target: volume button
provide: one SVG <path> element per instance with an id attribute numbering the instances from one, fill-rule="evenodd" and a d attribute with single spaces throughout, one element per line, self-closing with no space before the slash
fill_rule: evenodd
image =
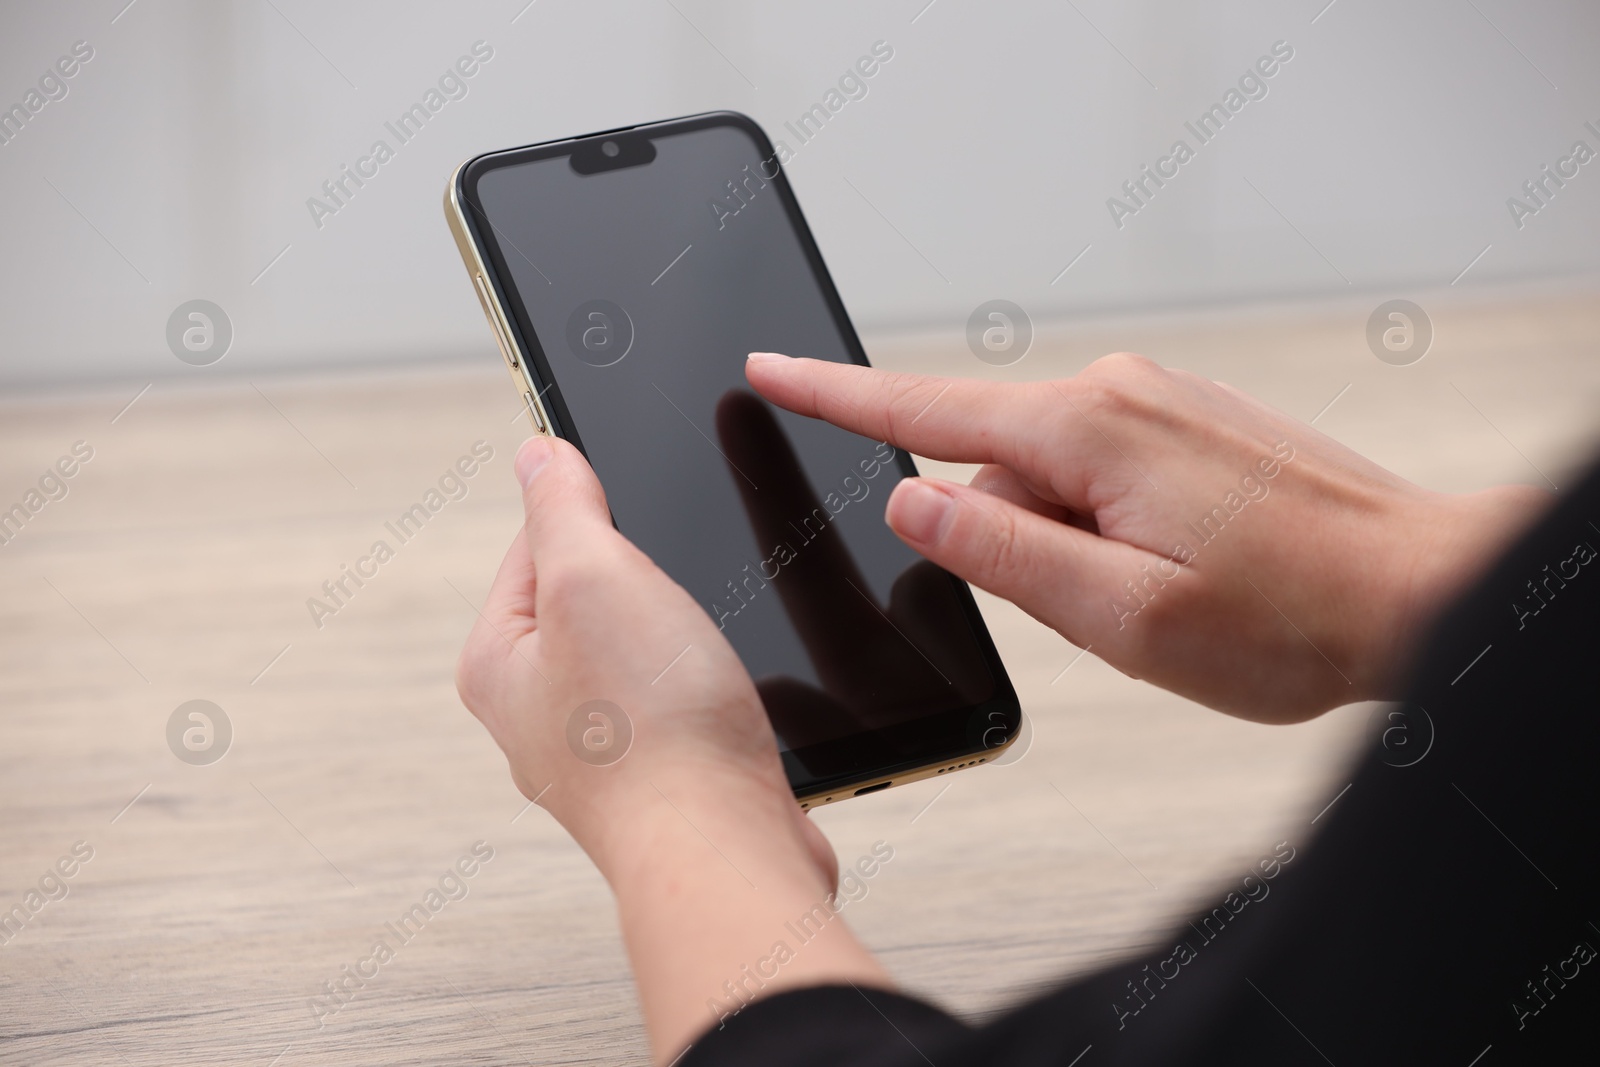
<path id="1" fill-rule="evenodd" d="M 550 432 L 541 413 L 540 406 L 531 391 L 524 390 L 523 395 L 525 407 L 533 422 L 537 433 L 544 436 L 549 436 Z"/>
<path id="2" fill-rule="evenodd" d="M 511 368 L 515 370 L 518 366 L 516 351 L 498 311 L 497 306 L 491 296 L 484 278 L 482 274 L 474 274 L 474 279 L 487 316 L 500 346 L 504 357 Z"/>

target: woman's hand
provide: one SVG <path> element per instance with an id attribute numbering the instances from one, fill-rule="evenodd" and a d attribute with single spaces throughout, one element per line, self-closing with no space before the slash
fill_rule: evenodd
<path id="1" fill-rule="evenodd" d="M 647 780 L 683 773 L 713 775 L 728 788 L 790 800 L 773 735 L 749 676 L 730 646 L 698 605 L 613 527 L 601 487 L 579 453 L 566 442 L 534 437 L 516 456 L 516 474 L 524 486 L 526 524 L 508 551 L 458 663 L 457 684 L 464 703 L 479 718 L 506 754 L 514 782 L 527 798 L 538 798 L 606 871 L 621 860 L 617 853 L 633 843 L 623 812 L 639 807 L 653 792 Z"/>
<path id="2" fill-rule="evenodd" d="M 505 752 L 516 787 L 550 812 L 592 857 L 615 891 L 656 1060 L 667 1063 L 716 1019 L 708 1003 L 738 1004 L 724 983 L 751 988 L 741 969 L 769 956 L 787 923 L 823 904 L 836 887 L 837 865 L 829 844 L 794 801 L 762 703 L 742 663 L 703 609 L 613 527 L 601 488 L 582 456 L 568 443 L 534 437 L 517 453 L 516 473 L 524 488 L 526 524 L 509 549 L 457 665 L 457 685 L 463 701 Z M 837 920 L 762 983 L 761 994 L 801 985 L 848 981 L 886 987 L 889 978 Z"/>
<path id="3" fill-rule="evenodd" d="M 772 403 L 933 459 L 985 465 L 969 487 L 922 477 L 899 484 L 887 505 L 888 525 L 926 558 L 1018 606 L 1117 668 L 1223 711 L 1258 721 L 1295 722 L 1352 701 L 1395 697 L 1414 641 L 1429 620 L 1549 499 L 1543 492 L 1518 486 L 1456 497 L 1425 491 L 1233 388 L 1129 354 L 1105 356 L 1072 379 L 1013 384 L 895 374 L 857 366 L 755 353 L 746 368 L 749 382 Z"/>

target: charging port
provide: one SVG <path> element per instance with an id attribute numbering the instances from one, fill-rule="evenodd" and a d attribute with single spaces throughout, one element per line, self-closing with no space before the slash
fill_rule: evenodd
<path id="1" fill-rule="evenodd" d="M 857 789 L 852 796 L 860 796 L 882 790 L 888 788 L 892 785 L 892 780 Z"/>

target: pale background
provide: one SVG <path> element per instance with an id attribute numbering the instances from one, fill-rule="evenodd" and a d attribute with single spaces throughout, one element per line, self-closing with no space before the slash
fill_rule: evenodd
<path id="1" fill-rule="evenodd" d="M 439 195 L 456 162 L 489 149 L 720 107 L 748 111 L 776 136 L 880 38 L 896 55 L 790 168 L 819 244 L 878 364 L 1000 379 L 1073 374 L 1102 352 L 1128 348 L 1242 387 L 1427 487 L 1460 492 L 1503 481 L 1564 487 L 1595 446 L 1600 394 L 1600 171 L 1591 163 L 1519 232 L 1504 201 L 1600 122 L 1599 14 L 1581 2 L 1110 4 L 572 2 L 333 5 L 118 1 L 0 9 L 0 105 L 10 106 L 77 39 L 97 55 L 0 155 L 0 508 L 9 508 L 79 439 L 96 457 L 0 554 L 0 910 L 10 909 L 81 838 L 96 857 L 0 951 L 0 1064 L 641 1063 L 645 1050 L 606 887 L 556 825 L 514 793 L 499 754 L 454 697 L 451 664 L 520 516 L 508 460 L 527 430 L 443 223 Z M 1228 720 L 1117 674 L 1003 603 L 980 600 L 1036 731 L 1023 761 L 858 799 L 816 813 L 847 862 L 885 839 L 897 854 L 847 916 L 908 987 L 974 1019 L 1054 980 L 1147 945 L 1281 841 L 1309 842 L 1375 709 L 1351 706 L 1303 727 L 1272 729 Z M 450 505 L 320 632 L 303 604 L 480 438 L 496 449 L 465 500 Z M 353 1002 L 318 1031 L 306 1002 L 480 837 L 498 856 Z M 1224 132 L 1118 232 L 1104 202 L 1279 39 L 1297 54 Z M 304 202 L 479 38 L 496 56 L 349 205 L 316 230 Z M 1024 306 L 1041 328 L 1033 352 L 1003 371 L 973 359 L 962 333 L 974 305 L 999 296 Z M 220 303 L 237 330 L 232 352 L 211 368 L 182 365 L 165 347 L 168 313 L 193 297 Z M 1362 334 L 1376 304 L 1398 296 L 1421 303 L 1438 333 L 1425 359 L 1400 368 L 1376 360 Z M 232 749 L 209 768 L 180 764 L 164 740 L 172 709 L 196 697 L 218 702 L 234 724 Z"/>
<path id="2" fill-rule="evenodd" d="M 480 151 L 723 107 L 749 112 L 776 138 L 880 38 L 896 55 L 796 158 L 789 172 L 852 314 L 865 329 L 921 323 L 958 329 L 977 302 L 1003 296 L 1044 317 L 1354 290 L 1392 296 L 1449 282 L 1491 244 L 1462 284 L 1568 275 L 1600 266 L 1600 179 L 1587 169 L 1518 232 L 1504 201 L 1566 150 L 1600 114 L 1600 69 L 1593 61 L 1600 9 L 1581 0 L 1520 4 L 1502 0 L 1339 1 L 1310 24 L 1327 0 L 1060 4 L 834 0 L 808 4 L 542 0 L 433 4 L 140 0 L 111 24 L 126 1 L 52 6 L 8 4 L 0 38 L 0 100 L 9 106 L 72 41 L 88 40 L 97 55 L 0 155 L 0 313 L 6 349 L 0 380 L 30 382 L 182 374 L 161 341 L 168 311 L 199 296 L 227 309 L 239 332 L 222 373 L 488 352 L 471 291 L 463 284 L 438 203 L 450 169 Z M 1296 56 L 1151 204 L 1117 231 L 1104 203 L 1280 39 Z M 316 228 L 305 203 L 480 38 L 496 56 L 340 214 Z M 1063 279 L 1050 283 L 1087 246 L 1093 247 Z"/>

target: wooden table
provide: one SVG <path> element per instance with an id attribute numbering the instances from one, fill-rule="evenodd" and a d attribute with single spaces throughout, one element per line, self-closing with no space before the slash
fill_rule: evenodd
<path id="1" fill-rule="evenodd" d="M 0 552 L 0 910 L 13 908 L 81 840 L 94 853 L 0 950 L 0 1063 L 148 1064 L 639 1063 L 646 1053 L 607 887 L 552 820 L 513 791 L 500 754 L 454 696 L 452 662 L 521 513 L 509 461 L 525 429 L 488 339 L 453 369 L 242 380 L 199 371 L 156 383 L 123 411 L 143 383 L 86 393 L 7 398 L 0 406 L 0 507 L 8 508 L 80 439 L 94 455 Z M 1353 706 L 1292 729 L 1257 726 L 1216 715 L 1119 674 L 1001 602 L 981 600 L 1036 731 L 1026 758 L 829 807 L 815 814 L 847 862 L 884 839 L 896 852 L 849 919 L 908 987 L 972 1018 L 1143 945 L 1279 841 L 1308 842 L 1313 818 L 1336 796 L 1372 708 Z M 1365 347 L 1362 324 L 1383 295 L 1332 304 L 1043 325 L 1033 353 L 1000 371 L 966 353 L 957 323 L 939 333 L 868 338 L 883 366 L 1019 378 L 1071 374 L 1101 352 L 1128 347 L 1246 389 L 1433 488 L 1464 490 L 1504 480 L 1563 483 L 1594 443 L 1600 399 L 1600 306 L 1584 292 L 1530 291 L 1427 298 L 1439 335 L 1426 359 L 1408 368 L 1382 365 Z M 495 450 L 483 471 L 319 630 L 305 605 L 479 439 Z M 495 856 L 342 1010 L 317 1024 L 309 1003 L 480 839 Z M 174 708 L 196 698 L 222 706 L 235 735 L 222 761 L 194 767 L 175 759 L 165 735 Z"/>

